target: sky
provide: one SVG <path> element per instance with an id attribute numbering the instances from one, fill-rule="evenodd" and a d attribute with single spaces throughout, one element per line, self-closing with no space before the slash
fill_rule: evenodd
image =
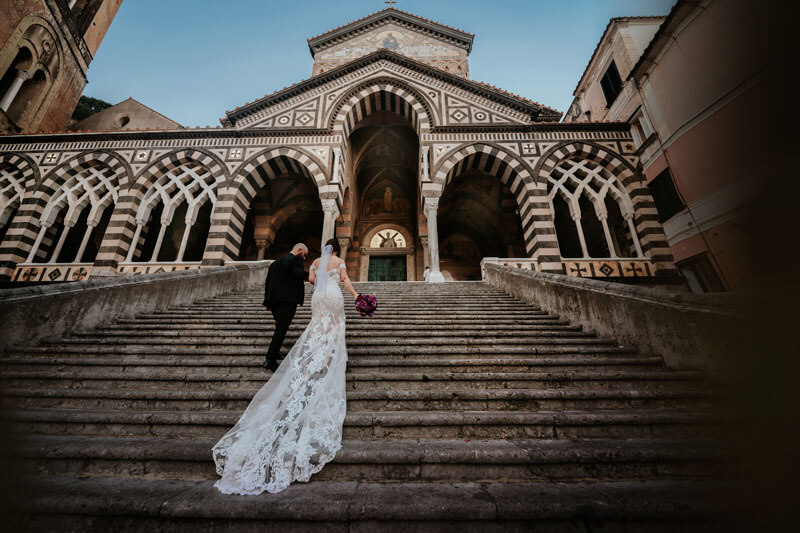
<path id="1" fill-rule="evenodd" d="M 130 96 L 187 127 L 216 126 L 227 111 L 311 76 L 312 59 L 305 40 L 387 7 L 382 0 L 124 0 L 89 69 L 84 94 L 116 104 Z M 667 15 L 675 0 L 399 0 L 394 7 L 475 34 L 470 61 L 470 78 L 493 85 L 565 112 L 572 101 L 572 93 L 611 16 Z"/>

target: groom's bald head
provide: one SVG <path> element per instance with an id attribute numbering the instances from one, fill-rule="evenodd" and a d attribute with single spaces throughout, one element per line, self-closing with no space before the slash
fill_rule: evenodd
<path id="1" fill-rule="evenodd" d="M 304 259 L 308 253 L 308 249 L 306 245 L 302 243 L 298 243 L 293 246 L 291 253 L 294 255 L 299 256 Z"/>

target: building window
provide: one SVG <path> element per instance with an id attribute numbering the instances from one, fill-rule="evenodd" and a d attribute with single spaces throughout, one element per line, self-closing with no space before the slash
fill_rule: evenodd
<path id="1" fill-rule="evenodd" d="M 601 86 L 607 103 L 606 107 L 609 108 L 613 103 L 621 91 L 623 83 L 620 75 L 614 60 L 613 59 L 601 80 Z"/>
<path id="2" fill-rule="evenodd" d="M 629 121 L 631 125 L 631 133 L 637 149 L 647 142 L 650 137 L 655 133 L 650 122 L 641 107 L 638 110 Z"/>
<path id="3" fill-rule="evenodd" d="M 678 193 L 669 169 L 666 168 L 648 184 L 650 190 L 654 200 L 659 216 L 659 221 L 663 223 L 682 210 L 685 206 Z"/>
<path id="4" fill-rule="evenodd" d="M 726 291 L 724 284 L 720 278 L 708 257 L 706 253 L 675 264 L 686 281 L 691 292 L 696 293 L 722 292 Z"/>

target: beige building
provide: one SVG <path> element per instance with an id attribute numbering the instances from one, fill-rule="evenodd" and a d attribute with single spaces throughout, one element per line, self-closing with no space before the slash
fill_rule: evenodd
<path id="1" fill-rule="evenodd" d="M 575 91 L 575 98 L 564 121 L 604 120 L 629 122 L 641 170 L 646 178 L 677 265 L 692 289 L 699 292 L 754 289 L 759 282 L 752 268 L 755 260 L 747 249 L 758 240 L 753 224 L 745 219 L 755 191 L 772 179 L 762 163 L 774 159 L 774 150 L 760 133 L 773 129 L 769 114 L 751 112 L 774 99 L 769 95 L 779 83 L 773 78 L 780 63 L 764 38 L 745 38 L 757 27 L 768 27 L 759 5 L 743 0 L 689 2 L 679 0 L 666 18 L 634 18 L 612 19 Z"/>
<path id="2" fill-rule="evenodd" d="M 48 131 L 62 131 L 66 129 L 70 118 L 87 83 L 86 73 L 123 0 L 0 0 L 0 133 Z"/>
<path id="3" fill-rule="evenodd" d="M 96 113 L 80 121 L 73 124 L 68 128 L 72 131 L 99 131 L 177 129 L 184 128 L 179 124 L 130 97 L 117 104 Z"/>

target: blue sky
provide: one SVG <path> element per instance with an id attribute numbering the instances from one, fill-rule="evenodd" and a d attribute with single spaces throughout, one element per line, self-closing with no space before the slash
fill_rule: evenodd
<path id="1" fill-rule="evenodd" d="M 315 0 L 293 1 L 257 0 L 124 0 L 89 70 L 85 95 L 116 103 L 130 96 L 186 126 L 218 125 L 225 111 L 309 77 L 313 63 L 305 40 L 386 7 L 381 0 Z M 572 92 L 611 16 L 665 15 L 675 0 L 399 0 L 394 7 L 476 34 L 470 61 L 470 76 L 565 112 L 572 99 Z"/>

